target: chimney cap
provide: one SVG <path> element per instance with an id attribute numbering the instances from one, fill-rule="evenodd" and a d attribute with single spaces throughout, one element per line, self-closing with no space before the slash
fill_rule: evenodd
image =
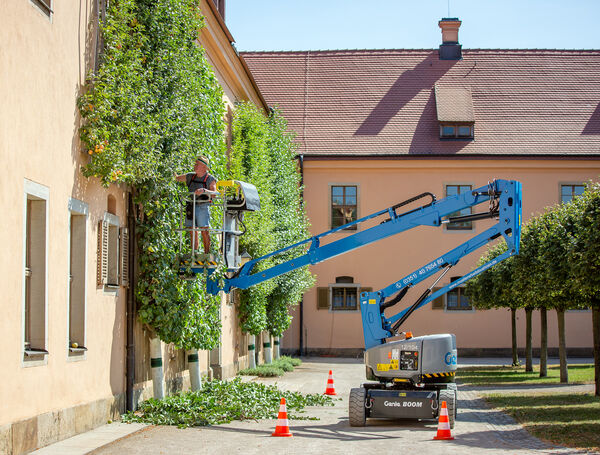
<path id="1" fill-rule="evenodd" d="M 462 23 L 458 18 L 442 18 L 438 23 L 438 24 L 442 31 L 442 43 L 440 46 L 440 59 L 445 60 L 458 60 L 462 59 L 462 53 L 461 46 L 458 39 L 458 35 L 459 29 Z"/>

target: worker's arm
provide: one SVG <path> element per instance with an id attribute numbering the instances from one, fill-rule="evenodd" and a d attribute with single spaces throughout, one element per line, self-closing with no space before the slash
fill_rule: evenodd
<path id="1" fill-rule="evenodd" d="M 180 175 L 174 175 L 174 179 L 179 182 L 185 183 L 186 181 L 186 174 L 182 174 Z"/>
<path id="2" fill-rule="evenodd" d="M 207 194 L 211 196 L 217 196 L 220 194 L 217 190 L 217 180 L 213 179 L 208 186 L 208 188 L 201 188 L 198 190 L 196 190 L 196 194 L 203 194 L 201 193 Z"/>
<path id="3" fill-rule="evenodd" d="M 216 179 L 213 179 L 209 185 L 207 189 L 201 188 L 196 190 L 195 193 L 197 195 L 206 194 L 210 196 L 211 197 L 219 195 L 219 193 L 216 188 Z"/>

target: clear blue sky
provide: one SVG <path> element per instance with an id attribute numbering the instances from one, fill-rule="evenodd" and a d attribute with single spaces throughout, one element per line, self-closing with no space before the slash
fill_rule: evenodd
<path id="1" fill-rule="evenodd" d="M 394 48 L 437 48 L 441 41 L 441 33 L 437 23 L 443 17 L 448 17 L 448 0 L 226 0 L 226 22 L 240 51 L 259 50 L 371 49 Z M 450 17 L 457 17 L 463 22 L 458 37 L 464 48 L 539 48 L 562 49 L 600 49 L 600 0 L 450 0 Z"/>

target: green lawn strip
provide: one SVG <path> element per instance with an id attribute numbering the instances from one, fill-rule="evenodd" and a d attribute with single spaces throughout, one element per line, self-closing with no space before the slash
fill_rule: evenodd
<path id="1" fill-rule="evenodd" d="M 213 380 L 204 382 L 200 391 L 179 393 L 161 400 L 152 399 L 142 402 L 137 412 L 129 412 L 123 415 L 123 422 L 138 422 L 159 425 L 175 425 L 182 428 L 192 426 L 203 426 L 227 423 L 237 420 L 277 419 L 281 397 L 286 398 L 286 405 L 289 419 L 298 419 L 315 420 L 316 418 L 302 415 L 306 406 L 333 406 L 333 400 L 328 396 L 317 394 L 305 394 L 280 390 L 275 386 L 252 382 L 242 382 L 241 378 L 237 377 L 230 381 Z"/>
<path id="2" fill-rule="evenodd" d="M 491 385 L 514 384 L 545 384 L 560 383 L 560 371 L 558 365 L 548 367 L 548 376 L 544 378 L 539 378 L 539 366 L 534 366 L 534 372 L 526 373 L 524 366 L 517 367 L 507 366 L 489 366 L 458 368 L 456 377 L 459 382 L 465 384 Z M 593 383 L 594 379 L 594 366 L 589 364 L 581 365 L 568 365 L 569 384 Z"/>
<path id="3" fill-rule="evenodd" d="M 280 376 L 287 372 L 293 371 L 295 367 L 301 365 L 301 360 L 287 356 L 281 356 L 280 358 L 269 364 L 258 365 L 256 368 L 249 368 L 239 371 L 238 375 L 247 375 L 263 377 L 275 377 Z"/>
<path id="4" fill-rule="evenodd" d="M 600 450 L 600 399 L 590 394 L 542 394 L 516 395 L 490 394 L 483 397 L 491 405 L 509 414 L 535 437 L 557 444 L 590 450 Z"/>

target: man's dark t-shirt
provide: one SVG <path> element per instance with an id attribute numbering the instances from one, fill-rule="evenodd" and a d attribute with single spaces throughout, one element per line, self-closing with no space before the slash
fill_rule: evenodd
<path id="1" fill-rule="evenodd" d="M 209 189 L 213 182 L 217 182 L 216 181 L 215 177 L 208 173 L 201 177 L 199 177 L 194 173 L 186 173 L 186 184 L 190 193 L 194 192 L 198 189 L 204 188 L 205 189 Z M 208 195 L 204 194 L 195 197 L 198 204 L 210 203 L 210 199 Z"/>

